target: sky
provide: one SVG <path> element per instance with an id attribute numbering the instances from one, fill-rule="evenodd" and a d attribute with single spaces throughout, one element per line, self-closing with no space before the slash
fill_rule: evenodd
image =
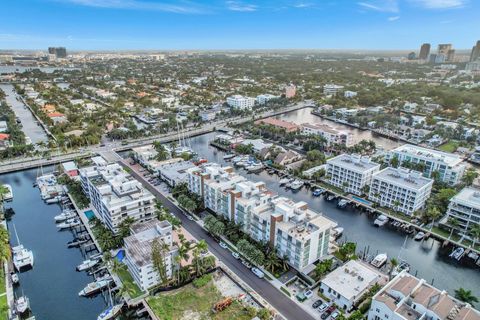
<path id="1" fill-rule="evenodd" d="M 0 49 L 45 49 L 50 46 L 65 46 L 69 50 L 214 50 L 241 49 L 314 49 L 417 50 L 423 42 L 432 43 L 432 49 L 439 43 L 452 43 L 455 49 L 470 49 L 480 37 L 480 0 L 266 0 L 262 1 L 244 0 L 82 0 L 3 0 L 1 4 L 0 33 Z"/>

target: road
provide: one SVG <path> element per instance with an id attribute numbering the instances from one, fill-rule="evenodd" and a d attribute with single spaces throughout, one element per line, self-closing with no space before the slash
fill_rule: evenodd
<path id="1" fill-rule="evenodd" d="M 137 171 L 131 169 L 131 174 L 138 180 L 151 192 L 160 200 L 169 211 L 174 213 L 181 221 L 184 228 L 197 239 L 204 239 L 207 243 L 211 252 L 233 272 L 255 291 L 267 301 L 285 317 L 291 320 L 313 320 L 314 318 L 308 313 L 284 294 L 264 279 L 262 280 L 257 277 L 238 260 L 233 257 L 229 250 L 221 248 L 217 242 L 212 238 L 208 234 L 205 230 L 194 221 L 189 220 L 183 212 L 172 202 L 160 193 L 160 191 L 143 178 Z M 118 162 L 124 166 L 128 166 L 125 160 Z"/>

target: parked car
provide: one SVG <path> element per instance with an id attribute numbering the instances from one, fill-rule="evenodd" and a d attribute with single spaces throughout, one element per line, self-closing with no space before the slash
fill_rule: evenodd
<path id="1" fill-rule="evenodd" d="M 264 277 L 264 273 L 259 269 L 254 267 L 254 268 L 251 269 L 252 272 L 258 277 L 262 279 Z"/>
<path id="2" fill-rule="evenodd" d="M 329 305 L 326 303 L 321 304 L 318 308 L 319 313 L 320 312 L 324 312 L 327 308 L 328 310 Z"/>
<path id="3" fill-rule="evenodd" d="M 335 319 L 341 314 L 337 311 L 336 311 L 332 313 L 331 316 L 332 319 Z"/>
<path id="4" fill-rule="evenodd" d="M 226 249 L 228 248 L 227 244 L 222 241 L 219 243 L 220 247 L 221 247 L 225 249 Z"/>
<path id="5" fill-rule="evenodd" d="M 329 306 L 331 307 L 328 307 L 326 311 L 321 315 L 321 319 L 325 320 L 326 319 L 335 311 L 335 307 L 333 306 Z"/>
<path id="6" fill-rule="evenodd" d="M 321 306 L 323 302 L 321 301 L 323 300 L 317 300 L 312 304 L 312 308 L 317 308 Z"/>
<path id="7" fill-rule="evenodd" d="M 304 292 L 304 295 L 306 298 L 307 299 L 311 298 L 313 296 L 313 292 L 311 290 L 307 290 L 308 291 Z"/>
<path id="8" fill-rule="evenodd" d="M 241 261 L 244 266 L 250 269 L 252 266 L 248 261 L 242 259 L 242 261 Z"/>
<path id="9" fill-rule="evenodd" d="M 236 252 L 232 252 L 232 256 L 236 259 L 240 259 L 240 255 Z"/>

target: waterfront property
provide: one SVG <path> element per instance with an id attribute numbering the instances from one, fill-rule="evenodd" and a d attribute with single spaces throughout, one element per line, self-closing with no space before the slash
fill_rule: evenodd
<path id="1" fill-rule="evenodd" d="M 417 278 L 403 270 L 372 298 L 372 303 L 368 315 L 368 320 L 404 320 L 427 319 L 470 320 L 480 320 L 480 313 L 469 305 L 450 296 L 446 291 L 442 291 L 429 284 L 423 279 Z"/>
<path id="2" fill-rule="evenodd" d="M 430 195 L 433 184 L 433 179 L 423 177 L 421 173 L 416 171 L 400 168 L 392 168 L 388 167 L 378 172 L 373 175 L 369 193 L 369 199 L 377 203 L 381 206 L 391 208 L 407 215 L 411 215 L 416 211 L 422 208 Z"/>
<path id="3" fill-rule="evenodd" d="M 168 221 L 160 221 L 155 219 L 144 222 L 136 223 L 131 226 L 131 235 L 124 239 L 125 245 L 125 262 L 136 284 L 145 291 L 154 286 L 158 285 L 162 280 L 158 273 L 154 268 L 152 258 L 152 243 L 157 240 L 162 257 L 165 269 L 166 277 L 171 278 L 174 268 L 174 258 L 177 253 L 178 249 L 173 243 L 172 226 Z"/>
<path id="4" fill-rule="evenodd" d="M 317 135 L 323 137 L 326 141 L 328 145 L 338 144 L 342 144 L 348 147 L 352 146 L 354 143 L 354 141 L 352 133 L 345 131 L 341 131 L 333 128 L 328 125 L 324 124 L 310 123 L 304 123 L 301 125 L 301 129 L 302 134 L 307 135 Z"/>
<path id="5" fill-rule="evenodd" d="M 101 221 L 107 225 L 112 231 L 117 232 L 120 223 L 128 217 L 132 218 L 136 221 L 143 221 L 151 219 L 154 214 L 154 196 L 147 190 L 143 186 L 140 182 L 136 180 L 129 174 L 117 163 L 108 164 L 101 156 L 92 158 L 94 165 L 79 169 L 82 186 L 84 192 L 90 200 L 93 207 Z"/>
<path id="6" fill-rule="evenodd" d="M 365 186 L 370 185 L 373 174 L 379 171 L 381 165 L 371 161 L 370 158 L 357 155 L 343 154 L 327 160 L 327 168 L 326 173 L 329 183 L 348 192 L 358 195 L 363 195 Z"/>
<path id="7" fill-rule="evenodd" d="M 241 226 L 243 231 L 257 241 L 267 243 L 276 248 L 279 256 L 286 258 L 290 265 L 300 271 L 329 253 L 330 233 L 331 228 L 335 227 L 336 223 L 322 215 L 310 209 L 305 202 L 296 202 L 285 197 L 279 197 L 265 187 L 264 182 L 253 182 L 235 173 L 231 167 L 222 167 L 217 164 L 210 164 L 188 170 L 188 186 L 190 191 L 202 197 L 206 208 Z"/>
<path id="8" fill-rule="evenodd" d="M 480 189 L 476 187 L 466 187 L 451 199 L 449 205 L 446 218 L 446 222 L 450 217 L 457 219 L 459 223 L 458 227 L 468 238 L 468 230 L 474 226 L 480 224 Z"/>
<path id="9" fill-rule="evenodd" d="M 329 298 L 343 310 L 350 310 L 359 303 L 367 292 L 376 284 L 385 284 L 389 279 L 383 274 L 365 265 L 361 262 L 355 260 L 351 260 L 346 263 L 325 276 L 320 285 L 320 291 L 324 295 Z"/>
<path id="10" fill-rule="evenodd" d="M 270 125 L 278 128 L 283 129 L 287 132 L 295 132 L 299 130 L 299 126 L 296 124 L 292 122 L 282 120 L 274 118 L 265 118 L 267 119 L 262 119 L 255 121 L 255 125 L 261 124 Z"/>
<path id="11" fill-rule="evenodd" d="M 416 169 L 422 172 L 425 177 L 432 177 L 433 172 L 437 172 L 441 181 L 453 185 L 460 183 L 466 168 L 465 164 L 460 156 L 455 154 L 434 150 L 417 146 L 406 144 L 390 151 L 386 154 L 386 159 L 391 162 L 393 158 L 397 158 L 400 164 L 406 162 L 417 166 Z"/>
<path id="12" fill-rule="evenodd" d="M 227 97 L 226 101 L 229 106 L 233 108 L 242 109 L 250 109 L 254 106 L 256 101 L 255 98 L 248 97 L 244 97 L 240 95 L 233 95 L 235 96 Z"/>

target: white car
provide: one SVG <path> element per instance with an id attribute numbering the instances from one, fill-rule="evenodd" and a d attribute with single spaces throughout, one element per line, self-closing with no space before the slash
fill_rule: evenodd
<path id="1" fill-rule="evenodd" d="M 326 303 L 324 303 L 320 305 L 317 309 L 320 313 L 322 313 L 330 306 Z"/>
<path id="2" fill-rule="evenodd" d="M 306 298 L 307 299 L 311 298 L 313 296 L 313 292 L 311 290 L 307 290 L 309 291 L 304 292 L 304 295 Z"/>
<path id="3" fill-rule="evenodd" d="M 219 243 L 220 247 L 221 247 L 225 249 L 226 249 L 228 248 L 227 244 L 222 241 Z"/>
<path id="4" fill-rule="evenodd" d="M 241 261 L 243 265 L 249 269 L 253 266 L 247 261 L 242 259 L 242 261 Z"/>
<path id="5" fill-rule="evenodd" d="M 240 259 L 240 255 L 236 252 L 232 252 L 232 256 L 236 259 Z"/>
<path id="6" fill-rule="evenodd" d="M 259 269 L 254 267 L 254 268 L 251 269 L 252 272 L 258 277 L 262 279 L 264 277 L 264 273 Z"/>

